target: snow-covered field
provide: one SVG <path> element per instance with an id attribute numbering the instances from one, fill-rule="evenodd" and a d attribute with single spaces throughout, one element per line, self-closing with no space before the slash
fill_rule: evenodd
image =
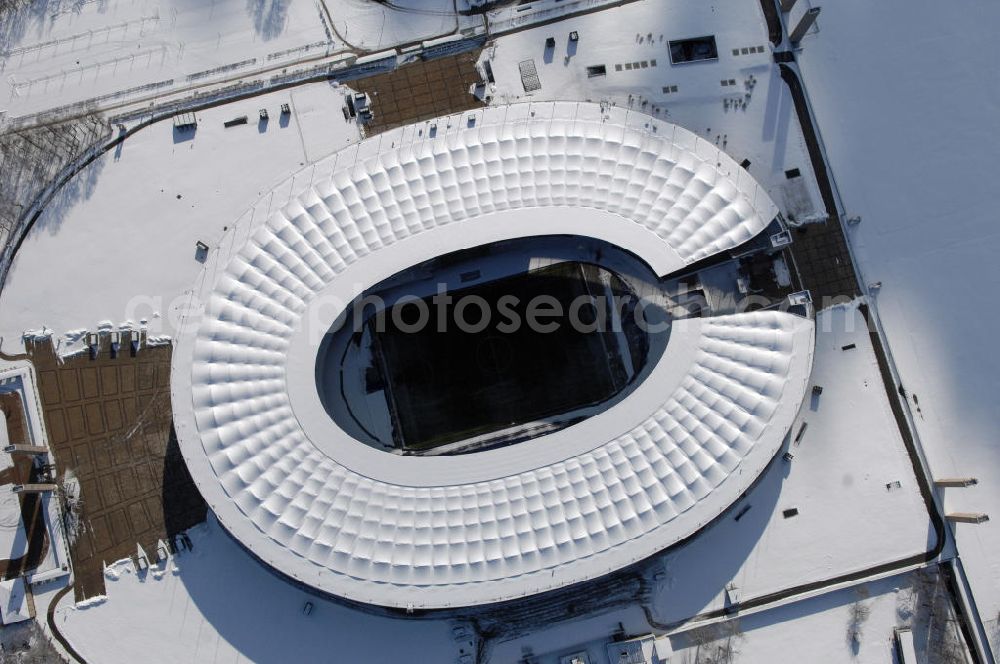
<path id="1" fill-rule="evenodd" d="M 401 0 L 390 5 L 362 0 L 213 0 L 207 3 L 184 0 L 37 1 L 21 10 L 3 15 L 0 21 L 0 109 L 12 117 L 58 108 L 84 101 L 107 108 L 155 95 L 190 89 L 251 75 L 283 73 L 288 66 L 314 64 L 333 55 L 376 51 L 453 34 L 462 29 L 483 28 L 483 16 L 457 16 L 452 0 Z"/>
<path id="2" fill-rule="evenodd" d="M 328 31 L 321 4 L 308 0 L 283 2 L 274 0 L 214 0 L 208 3 L 185 0 L 111 0 L 107 2 L 58 0 L 34 3 L 7 20 L 0 33 L 0 104 L 12 117 L 105 96 L 103 103 L 114 103 L 141 94 L 148 94 L 282 65 L 296 59 L 323 54 L 345 47 Z M 110 96 L 132 89 L 132 95 Z"/>
<path id="3" fill-rule="evenodd" d="M 197 240 L 213 248 L 228 227 L 253 204 L 276 207 L 288 199 L 259 198 L 305 164 L 360 138 L 357 124 L 345 122 L 341 110 L 344 90 L 323 82 L 199 112 L 196 132 L 176 132 L 168 120 L 152 125 L 126 140 L 120 149 L 108 153 L 75 177 L 80 186 L 68 187 L 47 208 L 20 248 L 0 297 L 0 335 L 7 339 L 6 350 L 16 352 L 16 344 L 25 330 L 47 328 L 53 332 L 62 354 L 78 350 L 84 340 L 80 329 L 96 329 L 101 322 L 141 324 L 146 319 L 149 335 L 172 335 L 187 291 L 204 265 L 195 257 Z M 246 125 L 225 129 L 222 121 L 243 114 L 253 119 Z M 269 108 L 271 118 L 265 125 L 256 121 L 258 108 Z M 286 118 L 279 117 L 279 105 L 289 101 L 293 114 Z"/>
<path id="4" fill-rule="evenodd" d="M 933 574 L 915 571 L 834 591 L 753 614 L 690 628 L 656 638 L 657 655 L 677 664 L 769 664 L 791 662 L 882 664 L 894 662 L 893 649 L 894 630 L 908 627 L 914 639 L 918 662 L 933 661 L 964 662 L 956 648 L 959 643 L 947 597 Z M 634 634 L 636 619 L 625 611 L 589 621 L 590 631 L 578 629 L 584 621 L 549 630 L 532 638 L 520 639 L 497 649 L 495 661 L 517 661 L 524 652 L 531 652 L 537 664 L 566 664 L 568 655 L 584 653 L 594 662 L 618 661 L 606 658 L 609 648 L 608 625 L 617 619 L 624 634 Z M 590 634 L 586 642 L 572 641 L 581 634 Z M 955 653 L 955 660 L 942 657 L 944 652 Z M 927 659 L 927 651 L 933 651 L 934 659 Z M 665 662 L 649 658 L 647 662 Z"/>
<path id="5" fill-rule="evenodd" d="M 455 639 L 450 622 L 382 618 L 311 596 L 269 573 L 223 532 L 213 518 L 189 532 L 194 551 L 180 553 L 169 560 L 166 570 L 155 568 L 139 576 L 129 562 L 115 563 L 106 577 L 108 598 L 78 608 L 64 602 L 57 608 L 55 620 L 58 627 L 87 661 L 104 663 L 251 662 L 258 664 L 293 662 L 460 662 L 461 654 L 470 652 L 469 643 Z"/>
<path id="6" fill-rule="evenodd" d="M 390 3 L 380 3 L 367 0 L 325 0 L 337 36 L 352 49 L 358 51 L 376 51 L 454 33 L 461 28 L 473 27 L 483 23 L 482 17 L 458 16 L 455 11 L 456 3 L 452 0 L 396 0 Z M 459 1 L 458 6 L 466 4 Z"/>
<path id="7" fill-rule="evenodd" d="M 799 63 L 847 214 L 863 216 L 861 224 L 850 229 L 850 238 L 866 282 L 883 282 L 874 298 L 916 420 L 917 428 L 935 476 L 975 476 L 981 481 L 975 488 L 947 490 L 944 499 L 947 511 L 988 512 L 995 518 L 982 525 L 959 524 L 956 528 L 958 548 L 995 653 L 1000 653 L 1000 557 L 1000 514 L 1000 429 L 996 406 L 1000 385 L 1000 355 L 997 344 L 1000 234 L 994 200 L 996 191 L 995 160 L 1000 151 L 1000 133 L 996 129 L 1000 100 L 996 84 L 995 29 L 1000 23 L 1000 4 L 963 1 L 944 5 L 927 0 L 872 3 L 854 0 L 824 6 L 817 35 L 805 38 Z"/>
<path id="8" fill-rule="evenodd" d="M 941 629 L 942 618 L 947 619 L 946 600 L 940 594 L 940 588 L 922 584 L 918 574 L 906 574 L 830 593 L 801 602 L 736 620 L 732 643 L 736 662 L 743 664 L 767 664 L 775 662 L 842 662 L 882 664 L 894 662 L 894 629 L 909 626 L 917 643 L 917 661 L 963 661 L 962 659 L 948 660 L 940 656 L 945 649 L 941 632 L 935 632 L 930 642 L 935 655 L 929 659 L 925 648 L 928 630 Z M 672 639 L 683 648 L 682 653 L 690 656 L 697 647 L 690 638 Z M 720 640 L 701 646 L 703 653 L 711 653 Z M 934 615 L 926 607 L 934 605 L 940 615 Z"/>
<path id="9" fill-rule="evenodd" d="M 498 8 L 490 10 L 487 14 L 491 33 L 495 35 L 503 34 L 533 24 L 557 20 L 566 15 L 589 11 L 594 11 L 602 7 L 615 4 L 618 0 L 532 0 L 534 1 L 503 4 Z"/>

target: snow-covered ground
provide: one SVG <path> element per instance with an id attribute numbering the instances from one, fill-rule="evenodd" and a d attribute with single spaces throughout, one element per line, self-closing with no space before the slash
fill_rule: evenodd
<path id="1" fill-rule="evenodd" d="M 292 61 L 345 48 L 329 29 L 322 6 L 309 0 L 283 2 L 276 0 L 214 0 L 208 3 L 185 0 L 111 0 L 107 2 L 57 0 L 48 2 L 36 1 L 13 15 L 0 30 L 0 109 L 6 109 L 12 117 L 131 90 L 134 94 L 108 97 L 104 103 L 121 101 L 132 95 L 154 93 L 274 67 Z"/>
<path id="2" fill-rule="evenodd" d="M 995 161 L 1000 151 L 1000 133 L 995 129 L 1000 108 L 994 40 L 1000 14 L 997 3 L 958 2 L 945 5 L 927 0 L 874 3 L 852 0 L 824 6 L 818 33 L 805 39 L 799 61 L 846 212 L 864 219 L 848 233 L 866 282 L 883 282 L 874 299 L 935 476 L 975 476 L 981 481 L 975 488 L 947 490 L 944 498 L 947 511 L 990 512 L 995 519 L 982 525 L 959 524 L 956 528 L 958 548 L 995 653 L 1000 645 L 1000 518 L 1000 429 L 996 406 L 1000 385 L 1000 353 L 997 344 L 1000 228 L 997 224 Z"/>
<path id="3" fill-rule="evenodd" d="M 789 92 L 773 61 L 759 2 L 686 3 L 673 0 L 648 0 L 577 17 L 497 38 L 494 47 L 486 49 L 481 59 L 489 60 L 496 80 L 494 102 L 502 104 L 517 100 L 604 100 L 676 123 L 715 143 L 738 162 L 750 159 L 748 170 L 765 188 L 787 217 L 790 211 L 797 217 L 808 217 L 822 206 Z M 714 33 L 719 54 L 718 60 L 671 65 L 668 41 Z M 542 89 L 528 93 L 522 84 L 518 63 L 533 59 Z M 588 76 L 588 67 L 605 66 L 605 75 Z M 803 176 L 789 180 L 784 171 L 798 168 Z M 568 35 L 575 30 L 580 41 L 570 43 Z M 555 40 L 554 49 L 544 46 L 548 36 Z"/>
<path id="4" fill-rule="evenodd" d="M 568 15 L 582 12 L 593 11 L 605 6 L 617 4 L 618 0 L 535 0 L 528 2 L 504 3 L 498 8 L 490 10 L 487 15 L 491 33 L 497 35 L 524 28 L 529 25 L 557 20 Z"/>
<path id="5" fill-rule="evenodd" d="M 400 0 L 389 5 L 365 0 L 214 0 L 205 3 L 186 0 L 111 0 L 106 2 L 65 0 L 35 1 L 25 8 L 4 16 L 0 30 L 0 109 L 15 117 L 87 101 L 107 108 L 155 95 L 190 89 L 251 75 L 283 73 L 288 66 L 312 64 L 334 55 L 375 51 L 483 27 L 483 16 L 458 16 L 452 0 Z"/>
<path id="6" fill-rule="evenodd" d="M 895 661 L 893 651 L 894 629 L 912 625 L 912 632 L 918 644 L 918 661 L 957 661 L 963 660 L 926 659 L 924 644 L 928 627 L 922 614 L 922 603 L 927 602 L 938 588 L 923 588 L 914 573 L 894 577 L 830 593 L 801 602 L 742 618 L 737 621 L 733 642 L 735 660 L 741 664 L 763 664 L 792 661 L 807 662 L 845 662 L 881 664 Z M 685 638 L 674 638 L 682 655 L 692 655 L 697 646 L 687 634 Z M 702 653 L 712 653 L 712 646 L 719 644 L 718 640 L 701 646 Z M 942 640 L 936 634 L 933 646 L 939 658 L 942 648 L 938 645 Z M 851 636 L 856 631 L 859 635 L 856 641 Z M 794 661 L 788 658 L 794 652 Z M 727 633 L 717 628 L 715 632 Z"/>
<path id="7" fill-rule="evenodd" d="M 900 624 L 897 613 L 899 605 L 907 603 L 908 593 L 899 586 L 900 578 L 893 578 L 871 584 L 865 591 L 871 595 L 867 599 L 854 589 L 832 593 L 795 605 L 740 620 L 741 636 L 735 640 L 739 663 L 758 662 L 762 663 L 786 661 L 788 654 L 794 652 L 797 661 L 829 662 L 842 661 L 881 663 L 893 661 L 893 629 Z M 850 608 L 860 600 L 870 613 L 863 627 L 860 647 L 854 652 L 846 633 L 851 619 Z"/>
<path id="8" fill-rule="evenodd" d="M 96 329 L 101 322 L 141 324 L 146 319 L 150 335 L 173 335 L 185 291 L 190 289 L 203 265 L 197 258 L 195 243 L 200 240 L 213 248 L 228 227 L 274 185 L 305 165 L 360 138 L 357 124 L 345 122 L 341 109 L 345 90 L 322 82 L 198 112 L 199 126 L 195 132 L 177 132 L 167 120 L 141 130 L 76 176 L 77 186 L 68 186 L 47 208 L 20 248 L 0 297 L 0 335 L 7 339 L 6 350 L 17 352 L 16 342 L 26 330 L 46 327 L 53 332 L 62 354 L 80 350 L 85 339 L 80 329 Z M 245 114 L 252 120 L 246 125 L 225 129 L 222 121 Z M 271 118 L 266 124 L 257 122 L 258 108 L 269 108 Z M 279 105 L 289 101 L 293 115 L 280 118 Z M 269 196 L 258 204 L 273 207 L 286 202 Z"/>
<path id="9" fill-rule="evenodd" d="M 460 656 L 471 652 L 469 643 L 455 639 L 450 622 L 378 617 L 312 596 L 271 574 L 229 538 L 212 519 L 189 532 L 194 548 L 170 558 L 165 571 L 155 568 L 139 576 L 129 562 L 114 563 L 106 576 L 107 599 L 78 608 L 65 601 L 56 609 L 56 625 L 87 661 L 107 663 L 244 662 L 259 664 L 286 662 L 461 662 Z"/>
<path id="10" fill-rule="evenodd" d="M 337 36 L 352 49 L 358 51 L 376 51 L 454 33 L 462 28 L 469 28 L 483 25 L 483 17 L 456 15 L 454 0 L 396 0 L 390 3 L 381 3 L 368 0 L 325 0 Z M 458 6 L 467 4 L 459 1 Z"/>
<path id="11" fill-rule="evenodd" d="M 735 662 L 742 664 L 767 664 L 793 662 L 884 664 L 896 661 L 893 655 L 894 630 L 909 627 L 914 638 L 918 662 L 937 661 L 962 662 L 960 651 L 955 650 L 960 643 L 947 598 L 933 573 L 916 572 L 897 575 L 780 606 L 757 613 L 656 637 L 656 654 L 673 664 L 700 664 Z M 623 634 L 635 634 L 636 620 L 629 614 L 622 612 L 593 620 L 581 631 L 581 623 L 566 625 L 529 638 L 519 639 L 495 650 L 495 661 L 517 661 L 521 653 L 530 652 L 538 664 L 566 664 L 569 655 L 585 653 L 591 662 L 617 662 L 608 658 L 610 636 L 619 625 Z M 941 656 L 945 651 L 957 654 L 957 659 L 946 659 Z M 664 662 L 649 657 L 650 644 L 645 648 L 648 662 Z M 572 637 L 587 634 L 587 640 L 574 642 Z M 935 659 L 927 659 L 927 650 L 934 650 Z M 652 641 L 653 636 L 637 638 Z"/>

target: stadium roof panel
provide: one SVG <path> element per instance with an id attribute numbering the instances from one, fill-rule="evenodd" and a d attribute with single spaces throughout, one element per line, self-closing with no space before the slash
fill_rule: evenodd
<path id="1" fill-rule="evenodd" d="M 463 456 L 409 457 L 392 455 L 356 441 L 326 415 L 315 383 L 315 358 L 321 337 L 356 294 L 407 267 L 458 249 L 519 237 L 564 234 L 591 236 L 629 249 L 663 275 L 740 244 L 763 230 L 778 211 L 765 193 L 729 156 L 685 129 L 637 113 L 591 104 L 551 103 L 495 107 L 394 130 L 364 141 L 312 167 L 312 186 L 270 217 L 244 218 L 209 259 L 195 292 L 193 311 L 175 347 L 171 386 L 179 444 L 196 482 L 224 526 L 259 558 L 297 580 L 332 594 L 388 606 L 423 608 L 471 605 L 520 597 L 603 575 L 686 538 L 723 511 L 751 485 L 779 448 L 805 394 L 813 350 L 812 321 L 773 310 L 674 322 L 668 347 L 648 377 L 625 400 L 579 424 L 517 445 Z"/>

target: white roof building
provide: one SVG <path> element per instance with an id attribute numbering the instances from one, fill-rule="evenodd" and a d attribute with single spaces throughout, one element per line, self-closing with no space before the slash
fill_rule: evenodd
<path id="1" fill-rule="evenodd" d="M 19 577 L 13 579 L 0 581 L 0 616 L 3 626 L 29 620 L 34 616 L 26 593 L 26 587 L 23 578 Z"/>
<path id="2" fill-rule="evenodd" d="M 13 492 L 15 484 L 2 484 L 0 488 L 0 560 L 16 560 L 26 554 L 28 547 L 28 542 L 23 523 L 19 495 Z"/>
<path id="3" fill-rule="evenodd" d="M 192 476 L 221 523 L 258 558 L 301 583 L 353 600 L 403 608 L 456 607 L 513 599 L 600 576 L 677 543 L 709 523 L 746 491 L 779 450 L 805 394 L 814 350 L 812 321 L 776 310 L 674 321 L 666 350 L 648 377 L 625 400 L 572 427 L 505 448 L 458 456 L 396 456 L 354 440 L 325 413 L 316 385 L 315 362 L 320 339 L 356 294 L 407 267 L 460 249 L 512 238 L 564 234 L 589 236 L 626 248 L 664 275 L 754 238 L 778 213 L 763 189 L 723 151 L 682 128 L 634 112 L 582 103 L 545 103 L 491 108 L 390 131 L 346 149 L 314 167 L 312 187 L 269 216 L 244 218 L 211 255 L 195 289 L 190 314 L 175 345 L 171 385 L 178 439 Z"/>

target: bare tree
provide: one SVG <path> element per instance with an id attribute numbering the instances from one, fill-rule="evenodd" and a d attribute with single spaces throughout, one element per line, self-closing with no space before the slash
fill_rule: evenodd
<path id="1" fill-rule="evenodd" d="M 863 632 L 864 625 L 870 616 L 870 607 L 863 602 L 868 597 L 868 593 L 863 588 L 858 590 L 858 599 L 850 606 L 847 628 L 847 640 L 855 656 L 859 653 Z"/>
<path id="2" fill-rule="evenodd" d="M 744 636 L 738 619 L 727 621 L 693 629 L 687 635 L 689 642 L 695 649 L 693 664 L 733 664 L 739 652 L 738 647 Z"/>
<path id="3" fill-rule="evenodd" d="M 4 175 L 0 180 L 0 251 L 9 240 L 13 231 L 34 200 L 59 173 L 90 146 L 110 135 L 110 125 L 99 114 L 91 113 L 75 120 L 48 123 L 43 125 L 0 133 L 0 170 Z"/>
<path id="4" fill-rule="evenodd" d="M 0 664 L 52 664 L 66 661 L 52 643 L 50 638 L 35 620 L 6 626 L 0 632 Z"/>
<path id="5" fill-rule="evenodd" d="M 914 611 L 915 634 L 920 633 L 924 635 L 923 646 L 929 664 L 967 664 L 967 649 L 950 596 L 941 573 L 937 567 L 916 570 L 913 575 L 912 588 Z"/>
<path id="6" fill-rule="evenodd" d="M 58 493 L 62 507 L 64 530 L 71 545 L 75 543 L 80 534 L 86 531 L 85 525 L 81 518 L 83 503 L 81 495 L 79 482 L 71 471 L 67 471 L 59 485 Z"/>
<path id="7" fill-rule="evenodd" d="M 0 51 L 7 51 L 19 41 L 26 33 L 30 25 L 43 23 L 46 17 L 57 11 L 63 0 L 0 0 Z M 67 4 L 74 1 L 79 3 L 79 0 L 67 0 Z"/>

